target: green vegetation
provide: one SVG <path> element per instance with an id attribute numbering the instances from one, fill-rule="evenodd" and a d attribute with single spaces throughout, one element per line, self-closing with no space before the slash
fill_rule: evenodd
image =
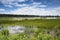
<path id="1" fill-rule="evenodd" d="M 0 34 L 0 40 L 60 40 L 60 35 L 55 37 L 54 37 L 49 34 L 45 34 L 41 32 L 37 32 L 39 33 L 35 32 L 30 34 L 23 33 L 17 34 L 9 34 L 7 30 L 3 31 L 1 31 Z M 38 29 L 38 31 L 39 31 L 39 30 Z"/>
<path id="2" fill-rule="evenodd" d="M 9 20 L 0 20 L 0 24 L 5 26 L 6 24 L 6 26 L 9 25 L 19 25 L 30 26 L 34 26 L 42 28 L 50 28 L 48 29 L 56 28 L 56 29 L 60 28 L 60 19 L 36 19 L 30 20 L 27 19 L 23 20 L 13 20 L 15 21 Z"/>
<path id="3" fill-rule="evenodd" d="M 25 33 L 13 34 L 9 34 L 9 31 L 8 30 L 4 30 L 0 31 L 0 40 L 60 40 L 60 31 L 56 31 L 59 30 L 60 30 L 60 19 L 35 19 L 27 20 L 29 19 L 19 20 L 11 20 L 14 18 L 8 19 L 10 18 L 4 18 L 2 19 L 1 17 L 0 21 L 0 25 L 3 25 L 3 27 L 12 26 L 18 25 L 22 25 L 26 27 L 26 28 L 29 27 L 33 27 L 31 26 L 37 27 L 35 29 L 28 33 L 28 31 L 30 29 L 26 29 L 27 31 Z M 50 34 L 50 32 L 51 32 L 51 33 Z"/>

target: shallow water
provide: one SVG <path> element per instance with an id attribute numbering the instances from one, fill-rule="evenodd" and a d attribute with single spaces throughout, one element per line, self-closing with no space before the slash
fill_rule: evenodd
<path id="1" fill-rule="evenodd" d="M 34 26 L 30 27 L 20 26 L 9 26 L 2 28 L 1 26 L 0 30 L 2 31 L 3 30 L 8 30 L 10 34 L 22 33 L 30 33 L 36 28 Z"/>

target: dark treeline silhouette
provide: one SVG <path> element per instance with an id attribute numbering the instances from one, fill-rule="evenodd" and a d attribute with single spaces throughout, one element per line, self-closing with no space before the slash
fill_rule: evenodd
<path id="1" fill-rule="evenodd" d="M 51 15 L 45 16 L 33 15 L 19 15 L 7 14 L 0 14 L 0 17 L 60 17 L 60 16 L 56 15 L 58 16 L 53 16 Z"/>
<path id="2" fill-rule="evenodd" d="M 40 17 L 37 15 L 19 15 L 7 14 L 0 14 L 0 17 Z"/>

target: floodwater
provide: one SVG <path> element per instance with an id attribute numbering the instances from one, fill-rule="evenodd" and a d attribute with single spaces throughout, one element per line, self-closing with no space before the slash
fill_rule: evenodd
<path id="1" fill-rule="evenodd" d="M 3 28 L 1 27 L 0 26 L 0 31 L 4 30 L 8 30 L 10 34 L 22 33 L 29 33 L 33 32 L 33 31 L 35 27 L 34 26 L 30 27 L 20 26 L 8 26 Z"/>
<path id="2" fill-rule="evenodd" d="M 18 17 L 19 18 L 15 17 L 12 19 L 16 20 L 20 20 L 29 19 L 27 20 L 34 19 L 60 19 L 60 17 L 23 17 L 25 18 L 21 17 L 22 18 Z"/>
<path id="3" fill-rule="evenodd" d="M 8 26 L 8 29 L 10 34 L 19 33 L 23 33 L 25 31 L 25 27 L 21 26 Z"/>

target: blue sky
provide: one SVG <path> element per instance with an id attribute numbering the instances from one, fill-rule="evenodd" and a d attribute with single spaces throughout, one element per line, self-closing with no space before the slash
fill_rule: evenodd
<path id="1" fill-rule="evenodd" d="M 21 15 L 19 14 L 24 15 L 60 15 L 60 0 L 0 0 L 0 14 L 12 14 Z"/>

